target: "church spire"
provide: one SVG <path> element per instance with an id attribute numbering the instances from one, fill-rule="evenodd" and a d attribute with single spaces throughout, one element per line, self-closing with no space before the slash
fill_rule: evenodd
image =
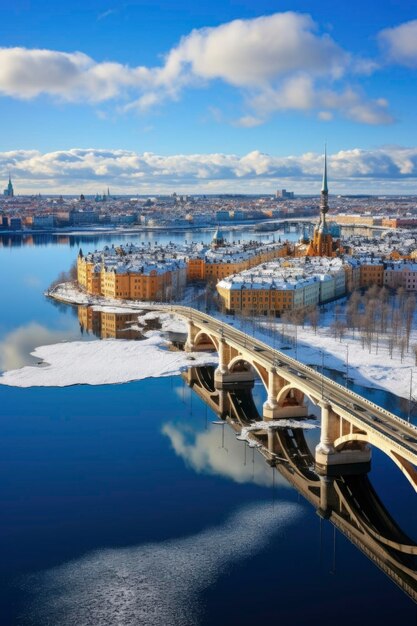
<path id="1" fill-rule="evenodd" d="M 325 144 L 324 161 L 323 181 L 322 186 L 322 192 L 328 193 L 327 176 L 327 144 Z"/>
<path id="2" fill-rule="evenodd" d="M 321 193 L 320 204 L 320 220 L 322 228 L 325 228 L 325 216 L 329 210 L 328 203 L 328 195 L 327 172 L 327 147 L 325 143 L 324 163 L 323 180 Z"/>

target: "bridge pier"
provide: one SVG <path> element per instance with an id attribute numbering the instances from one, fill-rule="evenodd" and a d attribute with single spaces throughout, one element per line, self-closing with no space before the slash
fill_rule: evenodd
<path id="1" fill-rule="evenodd" d="M 222 384 L 228 382 L 229 373 L 228 362 L 229 361 L 227 352 L 228 352 L 225 340 L 222 336 L 219 341 L 218 355 L 219 361 L 218 365 L 214 373 L 214 377 L 215 383 L 216 388 L 221 388 Z"/>
<path id="2" fill-rule="evenodd" d="M 276 413 L 278 408 L 277 397 L 279 390 L 279 381 L 275 367 L 268 371 L 268 387 L 267 391 L 268 395 L 266 400 L 263 405 L 263 419 L 276 419 Z"/>
<path id="3" fill-rule="evenodd" d="M 195 351 L 195 345 L 194 341 L 197 334 L 198 334 L 199 330 L 194 324 L 191 320 L 187 320 L 187 338 L 184 346 L 184 350 L 187 352 L 191 352 Z"/>
<path id="4" fill-rule="evenodd" d="M 361 473 L 369 470 L 371 455 L 371 451 L 369 447 L 365 445 L 339 450 L 335 450 L 334 443 L 338 436 L 340 428 L 340 417 L 333 411 L 330 403 L 324 400 L 319 403 L 321 410 L 321 435 L 319 444 L 316 446 L 315 455 L 316 469 L 319 474 L 332 476 L 333 475 L 357 473 Z"/>
<path id="5" fill-rule="evenodd" d="M 214 374 L 215 385 L 218 389 L 225 385 L 233 383 L 253 383 L 255 377 L 252 369 L 235 370 L 231 371 L 229 368 L 229 364 L 231 360 L 231 349 L 223 337 L 219 341 L 219 347 L 218 351 L 219 363 Z"/>
<path id="6" fill-rule="evenodd" d="M 266 420 L 270 420 L 290 418 L 303 418 L 307 416 L 308 412 L 307 407 L 303 404 L 299 404 L 280 406 L 277 401 L 277 397 L 279 393 L 281 385 L 280 378 L 275 368 L 268 371 L 268 395 L 267 399 L 263 405 L 263 418 Z"/>

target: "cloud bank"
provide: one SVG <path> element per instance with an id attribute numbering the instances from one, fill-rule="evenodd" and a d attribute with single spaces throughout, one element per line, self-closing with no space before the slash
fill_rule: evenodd
<path id="1" fill-rule="evenodd" d="M 140 66 L 133 67 L 113 61 L 97 61 L 81 51 L 69 52 L 18 47 L 0 49 L 0 95 L 27 100 L 44 95 L 66 102 L 81 102 L 95 105 L 108 101 L 117 101 L 118 111 L 147 110 L 165 101 L 178 99 L 186 88 L 204 88 L 216 80 L 237 89 L 242 95 L 246 113 L 234 122 L 243 126 L 253 126 L 261 123 L 275 113 L 285 110 L 313 112 L 321 119 L 328 119 L 335 114 L 364 124 L 386 124 L 393 121 L 385 98 L 370 99 L 350 82 L 362 74 L 370 74 L 377 66 L 370 60 L 355 57 L 340 47 L 328 34 L 319 32 L 318 26 L 309 15 L 289 11 L 245 20 L 239 19 L 215 27 L 195 29 L 185 36 L 164 55 L 162 64 L 154 67 Z"/>
<path id="2" fill-rule="evenodd" d="M 193 193 L 244 192 L 250 193 L 271 192 L 281 185 L 290 185 L 298 193 L 319 193 L 323 162 L 322 154 L 309 152 L 298 156 L 274 156 L 255 150 L 245 155 L 225 154 L 219 153 L 163 156 L 152 153 L 139 153 L 125 150 L 72 149 L 45 153 L 21 150 L 0 153 L 0 179 L 6 179 L 11 170 L 17 193 L 96 193 L 109 185 L 113 193 L 126 194 L 154 194 L 178 191 Z M 329 155 L 329 177 L 332 193 L 360 192 L 389 193 L 417 193 L 417 147 L 388 146 L 370 150 L 356 149 L 341 151 Z"/>

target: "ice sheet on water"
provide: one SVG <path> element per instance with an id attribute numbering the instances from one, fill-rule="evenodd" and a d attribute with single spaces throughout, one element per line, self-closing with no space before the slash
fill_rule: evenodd
<path id="1" fill-rule="evenodd" d="M 0 384 L 23 387 L 38 386 L 66 386 L 80 384 L 95 385 L 121 383 L 148 378 L 175 375 L 191 366 L 213 365 L 217 364 L 217 355 L 209 353 L 193 353 L 191 361 L 189 353 L 169 350 L 169 343 L 162 338 L 158 331 L 150 331 L 143 341 L 109 339 L 98 341 L 81 341 L 61 343 L 36 348 L 31 354 L 44 366 L 29 366 L 5 372 L 0 378 Z"/>
<path id="2" fill-rule="evenodd" d="M 286 527 L 302 515 L 302 505 L 282 502 L 274 507 L 269 503 L 258 503 L 239 511 L 220 526 L 209 528 L 195 535 L 181 539 L 126 548 L 102 550 L 54 569 L 27 578 L 24 587 L 34 600 L 28 604 L 26 614 L 23 618 L 22 625 L 51 623 L 55 626 L 73 626 L 77 624 L 84 626 L 166 626 L 198 626 L 201 616 L 199 594 L 215 582 L 218 577 L 230 566 L 258 552 L 267 545 L 273 535 L 283 533 Z"/>

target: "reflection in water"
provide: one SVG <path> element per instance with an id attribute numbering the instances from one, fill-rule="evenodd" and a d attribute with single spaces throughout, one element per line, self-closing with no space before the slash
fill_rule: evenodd
<path id="1" fill-rule="evenodd" d="M 263 462 L 260 456 L 254 454 L 254 449 L 250 451 L 243 449 L 241 444 L 230 431 L 208 421 L 207 431 L 193 433 L 183 424 L 177 425 L 173 423 L 168 423 L 163 426 L 162 432 L 168 437 L 175 452 L 179 456 L 191 467 L 197 472 L 215 474 L 229 478 L 238 483 L 248 483 L 252 482 L 261 486 L 271 486 L 273 481 L 271 468 Z M 283 478 L 279 483 L 285 487 L 290 486 Z"/>
<path id="2" fill-rule="evenodd" d="M 48 233 L 44 232 L 34 233 L 0 233 L 0 247 L 44 246 L 49 245 L 63 245 L 76 248 L 80 246 L 90 246 L 97 249 L 104 244 L 110 244 L 116 241 L 120 242 L 132 240 L 150 242 L 163 242 L 176 241 L 189 243 L 196 242 L 210 243 L 215 229 L 214 226 L 200 230 L 199 229 L 172 231 L 159 230 L 151 231 L 137 228 L 127 232 L 116 230 L 99 231 L 101 230 L 81 231 L 77 232 L 75 227 L 72 232 L 60 233 Z M 236 230 L 231 229 L 225 234 L 228 241 L 254 239 L 261 241 L 272 241 L 274 234 L 254 232 L 253 227 L 249 226 Z M 299 239 L 297 233 L 286 233 L 285 238 L 291 240 Z"/>
<path id="3" fill-rule="evenodd" d="M 34 349 L 40 345 L 50 345 L 64 340 L 68 340 L 78 338 L 78 335 L 69 328 L 60 330 L 51 330 L 35 321 L 26 325 L 20 327 L 7 334 L 0 343 L 0 370 L 5 371 L 19 368 L 24 365 L 33 363 L 35 359 L 29 355 Z"/>
<path id="4" fill-rule="evenodd" d="M 330 520 L 341 532 L 417 603 L 417 542 L 406 535 L 385 508 L 375 491 L 366 473 L 358 473 L 352 468 L 352 473 L 335 477 L 319 476 L 315 471 L 314 459 L 301 427 L 283 427 L 274 422 L 267 427 L 262 423 L 257 409 L 251 397 L 251 386 L 247 384 L 223 385 L 222 389 L 215 389 L 213 368 L 192 368 L 183 376 L 196 394 L 210 406 L 238 436 L 252 424 L 246 438 L 264 458 L 266 466 L 276 468 L 281 476 L 315 507 L 320 516 Z M 165 427 L 177 452 L 198 469 L 205 463 L 214 472 L 216 468 L 210 452 L 201 449 L 205 442 L 203 438 L 197 439 L 195 446 L 187 446 L 177 432 Z M 238 481 L 239 468 L 237 464 L 231 476 Z M 259 422 L 258 428 L 254 427 L 254 422 Z M 247 446 L 246 440 L 241 445 Z"/>
<path id="5" fill-rule="evenodd" d="M 138 314 L 109 312 L 98 311 L 89 306 L 78 306 L 78 316 L 81 332 L 91 333 L 100 338 L 104 339 L 108 338 L 127 339 L 139 339 L 143 338 L 142 329 L 138 329 Z"/>
<path id="6" fill-rule="evenodd" d="M 15 234 L 11 233 L 3 234 L 0 233 L 0 247 L 10 247 L 33 246 L 39 246 L 51 244 L 60 245 L 70 245 L 71 241 L 69 236 L 64 234 L 56 234 L 56 235 L 45 233 Z"/>
<path id="7" fill-rule="evenodd" d="M 183 539 L 120 549 L 99 551 L 73 562 L 27 579 L 27 588 L 36 598 L 22 624 L 50 624 L 62 626 L 137 626 L 141 625 L 152 626 L 196 626 L 200 620 L 201 612 L 200 593 L 214 583 L 219 576 L 233 564 L 254 555 L 267 545 L 273 536 L 284 531 L 288 525 L 298 519 L 302 509 L 296 504 L 280 503 L 279 507 L 260 503 L 240 511 L 222 525 Z"/>

